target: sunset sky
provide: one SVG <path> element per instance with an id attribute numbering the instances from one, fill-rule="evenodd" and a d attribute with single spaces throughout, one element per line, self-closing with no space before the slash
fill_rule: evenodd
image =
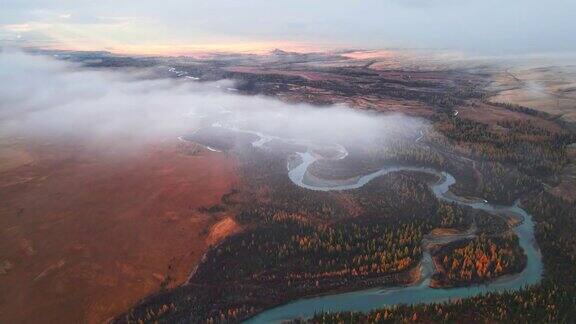
<path id="1" fill-rule="evenodd" d="M 190 1 L 112 0 L 89 1 L 83 0 L 0 0 L 0 41 L 3 45 L 86 50 L 109 50 L 114 52 L 141 54 L 182 54 L 205 51 L 234 51 L 251 52 L 279 48 L 304 51 L 337 48 L 383 48 L 394 47 L 451 49 L 478 53 L 503 54 L 556 51 L 575 51 L 574 32 L 576 25 L 576 0 L 506 0 L 471 1 L 467 0 L 333 0 L 329 1 L 311 0 L 274 1 L 270 0 L 194 0 Z"/>

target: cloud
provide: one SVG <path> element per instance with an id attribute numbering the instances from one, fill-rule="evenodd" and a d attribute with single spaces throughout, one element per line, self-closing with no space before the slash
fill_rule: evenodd
<path id="1" fill-rule="evenodd" d="M 234 87 L 233 82 L 225 81 L 208 83 L 166 79 L 150 78 L 150 71 L 113 72 L 87 70 L 77 66 L 47 57 L 30 55 L 19 52 L 2 51 L 0 55 L 0 110 L 0 132 L 7 136 L 24 136 L 42 138 L 72 137 L 100 142 L 117 143 L 119 138 L 133 142 L 144 142 L 176 137 L 188 134 L 199 128 L 219 124 L 257 131 L 286 138 L 299 138 L 315 141 L 345 143 L 369 143 L 375 140 L 403 134 L 411 136 L 417 134 L 423 123 L 419 120 L 398 115 L 386 116 L 367 113 L 344 107 L 313 107 L 305 104 L 290 105 L 268 97 L 239 95 L 226 89 Z"/>
<path id="2" fill-rule="evenodd" d="M 437 48 L 468 51 L 485 54 L 503 54 L 532 52 L 575 51 L 576 44 L 573 40 L 575 1 L 569 0 L 542 1 L 538 0 L 484 0 L 384 0 L 351 1 L 347 0 L 313 1 L 296 0 L 290 1 L 248 0 L 196 1 L 166 0 L 160 5 L 153 0 L 99 1 L 65 0 L 57 1 L 33 0 L 27 1 L 5 0 L 0 14 L 2 24 L 25 24 L 46 23 L 67 25 L 45 31 L 47 36 L 60 41 L 60 47 L 100 49 L 109 46 L 120 52 L 127 41 L 136 46 L 165 45 L 175 48 L 199 44 L 235 42 L 293 42 L 340 46 L 379 48 L 388 47 Z M 131 29 L 100 21 L 98 17 L 128 17 L 138 19 Z M 59 18 L 70 13 L 70 19 Z M 35 45 L 34 40 L 29 40 L 30 45 Z"/>
<path id="3" fill-rule="evenodd" d="M 29 31 L 32 29 L 30 25 L 31 24 L 11 24 L 2 26 L 5 30 L 12 32 L 24 32 Z"/>

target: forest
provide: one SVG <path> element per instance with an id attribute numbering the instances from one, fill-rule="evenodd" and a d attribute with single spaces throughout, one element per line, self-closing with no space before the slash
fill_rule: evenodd
<path id="1" fill-rule="evenodd" d="M 471 283 L 477 284 L 485 282 L 506 274 L 511 274 L 520 272 L 524 267 L 526 263 L 526 258 L 518 244 L 518 239 L 513 233 L 509 233 L 499 237 L 488 237 L 484 235 L 465 241 L 456 242 L 442 247 L 434 256 L 434 260 L 437 266 L 438 270 L 433 276 L 433 287 L 439 287 L 465 286 Z"/>
<path id="2" fill-rule="evenodd" d="M 380 309 L 367 313 L 348 312 L 327 314 L 322 313 L 309 320 L 310 323 L 340 323 L 344 322 L 367 323 L 412 322 L 460 322 L 464 321 L 483 322 L 522 322 L 539 323 L 543 322 L 560 323 L 571 323 L 576 317 L 576 259 L 576 239 L 573 234 L 576 229 L 576 204 L 554 196 L 544 191 L 529 194 L 522 202 L 537 222 L 536 237 L 543 255 L 545 274 L 541 283 L 533 287 L 528 287 L 518 292 L 502 293 L 495 293 L 464 299 L 449 303 L 410 306 L 406 305 Z"/>

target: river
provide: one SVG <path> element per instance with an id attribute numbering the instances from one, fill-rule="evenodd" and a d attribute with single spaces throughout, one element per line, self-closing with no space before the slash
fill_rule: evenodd
<path id="1" fill-rule="evenodd" d="M 360 188 L 372 180 L 388 173 L 400 171 L 416 171 L 436 175 L 441 179 L 430 187 L 433 193 L 439 199 L 482 210 L 492 214 L 512 213 L 522 217 L 523 221 L 513 229 L 518 238 L 520 245 L 527 257 L 527 265 L 520 274 L 505 276 L 485 284 L 454 288 L 429 288 L 430 278 L 434 271 L 434 266 L 430 253 L 425 251 L 420 265 L 421 279 L 413 285 L 400 287 L 386 288 L 376 288 L 309 298 L 304 298 L 263 312 L 248 320 L 247 323 L 274 323 L 299 318 L 310 318 L 316 313 L 323 311 L 361 311 L 365 312 L 382 307 L 403 304 L 433 303 L 471 297 L 490 292 L 498 292 L 518 290 L 524 287 L 538 283 L 541 278 L 543 270 L 541 254 L 537 246 L 534 235 L 534 224 L 531 215 L 521 208 L 517 201 L 511 206 L 492 205 L 484 200 L 471 201 L 461 198 L 449 192 L 450 186 L 456 182 L 455 178 L 449 173 L 428 168 L 400 166 L 386 167 L 372 173 L 345 182 L 325 180 L 312 180 L 307 175 L 309 166 L 320 158 L 309 152 L 297 153 L 301 160 L 300 164 L 288 170 L 288 176 L 295 185 L 311 190 L 329 191 L 338 190 L 348 190 Z M 261 138 L 252 145 L 259 147 L 268 142 L 267 136 L 257 133 Z M 346 152 L 342 152 L 341 158 L 346 157 Z"/>

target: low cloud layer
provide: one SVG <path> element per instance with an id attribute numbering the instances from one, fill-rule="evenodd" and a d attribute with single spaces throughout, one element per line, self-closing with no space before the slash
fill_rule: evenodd
<path id="1" fill-rule="evenodd" d="M 419 120 L 398 115 L 386 116 L 360 112 L 344 107 L 313 107 L 306 105 L 290 105 L 268 97 L 239 95 L 228 89 L 234 86 L 230 81 L 210 83 L 176 80 L 143 78 L 143 73 L 111 72 L 89 70 L 47 57 L 5 51 L 0 54 L 0 109 L 0 133 L 10 136 L 57 137 L 76 137 L 114 143 L 120 138 L 140 141 L 173 138 L 190 133 L 199 128 L 214 125 L 228 125 L 291 138 L 300 138 L 318 141 L 347 142 L 368 142 L 387 136 L 396 136 L 400 134 L 416 135 L 423 124 Z"/>

